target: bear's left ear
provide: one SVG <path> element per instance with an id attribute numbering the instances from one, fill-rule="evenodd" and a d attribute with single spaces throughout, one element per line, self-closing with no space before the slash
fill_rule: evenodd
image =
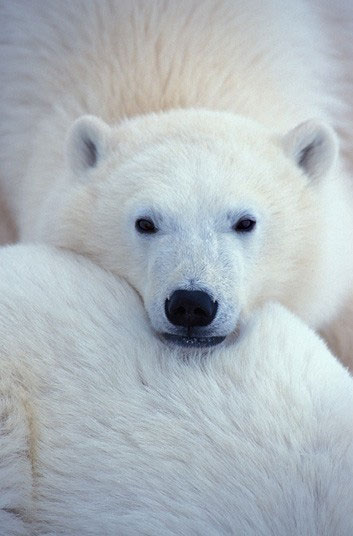
<path id="1" fill-rule="evenodd" d="M 95 116 L 85 115 L 76 120 L 69 131 L 66 144 L 66 152 L 69 164 L 76 175 L 80 175 L 92 168 L 95 168 L 105 156 L 107 151 L 107 143 L 110 131 L 110 127 L 102 120 Z"/>
<path id="2" fill-rule="evenodd" d="M 337 136 L 331 128 L 321 122 L 314 120 L 310 120 L 300 124 L 292 130 L 287 133 L 282 140 L 285 153 L 299 166 L 308 177 L 315 181 L 319 180 L 328 174 L 337 159 L 338 151 L 338 143 Z"/>

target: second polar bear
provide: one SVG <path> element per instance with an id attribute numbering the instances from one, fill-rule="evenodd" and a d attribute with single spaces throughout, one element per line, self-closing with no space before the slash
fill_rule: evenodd
<path id="1" fill-rule="evenodd" d="M 15 0 L 1 3 L 2 26 L 0 76 L 4 85 L 1 90 L 0 163 L 1 187 L 24 240 L 44 240 L 88 255 L 106 268 L 126 278 L 141 295 L 154 332 L 170 342 L 190 346 L 209 346 L 233 337 L 249 314 L 268 299 L 277 299 L 314 327 L 323 330 L 336 319 L 349 297 L 353 282 L 353 249 L 350 237 L 353 227 L 353 198 L 340 164 L 336 136 L 327 124 L 335 124 L 338 105 L 333 96 L 339 76 L 320 24 L 320 14 L 306 2 L 212 0 L 131 2 L 119 0 L 44 2 Z M 341 337 L 348 340 L 352 336 L 351 321 Z"/>
<path id="2" fill-rule="evenodd" d="M 79 255 L 43 246 L 17 246 L 0 250 L 0 536 L 59 535 L 192 536 L 351 536 L 353 532 L 353 379 L 309 328 L 278 304 L 268 304 L 255 313 L 237 344 L 199 352 L 192 360 L 185 348 L 170 349 L 153 336 L 139 297 L 128 284 Z"/>

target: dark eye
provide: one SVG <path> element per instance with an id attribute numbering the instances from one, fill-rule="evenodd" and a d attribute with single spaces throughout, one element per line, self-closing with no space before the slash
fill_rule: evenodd
<path id="1" fill-rule="evenodd" d="M 242 218 L 237 222 L 233 228 L 236 232 L 240 233 L 251 232 L 254 228 L 256 224 L 256 220 L 252 218 L 247 217 L 243 217 L 245 218 Z"/>
<path id="2" fill-rule="evenodd" d="M 152 220 L 143 218 L 144 219 L 140 219 L 136 220 L 135 226 L 137 230 L 139 233 L 150 234 L 157 232 L 157 229 L 154 224 Z"/>

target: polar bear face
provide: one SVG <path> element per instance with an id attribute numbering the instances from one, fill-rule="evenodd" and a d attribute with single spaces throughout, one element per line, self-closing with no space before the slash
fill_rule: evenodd
<path id="1" fill-rule="evenodd" d="M 190 110 L 155 114 L 126 121 L 113 129 L 95 117 L 83 117 L 74 124 L 67 141 L 68 183 L 51 198 L 42 232 L 48 240 L 91 256 L 104 267 L 126 278 L 141 296 L 152 327 L 156 333 L 168 342 L 190 346 L 210 346 L 232 338 L 253 309 L 268 299 L 275 299 L 294 309 L 310 297 L 309 284 L 320 261 L 319 243 L 321 214 L 320 191 L 322 180 L 335 160 L 336 148 L 334 137 L 326 127 L 309 122 L 283 136 L 274 135 L 256 123 L 227 113 Z"/>

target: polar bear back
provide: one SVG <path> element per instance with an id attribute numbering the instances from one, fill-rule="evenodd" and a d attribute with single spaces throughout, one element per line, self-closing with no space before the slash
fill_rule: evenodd
<path id="1" fill-rule="evenodd" d="M 0 266 L 0 316 L 1 368 L 12 374 L 2 374 L 1 391 L 8 392 L 12 380 L 23 393 L 19 403 L 30 432 L 23 434 L 30 447 L 35 503 L 26 507 L 26 515 L 33 519 L 38 534 L 211 535 L 241 534 L 248 535 L 351 535 L 353 530 L 352 380 L 315 335 L 292 315 L 278 305 L 269 305 L 257 314 L 236 345 L 217 349 L 209 354 L 185 358 L 180 350 L 172 351 L 160 343 L 150 332 L 138 297 L 125 283 L 81 257 L 44 247 L 22 246 L 2 250 Z M 24 452 L 17 448 L 12 461 L 25 463 Z"/>

